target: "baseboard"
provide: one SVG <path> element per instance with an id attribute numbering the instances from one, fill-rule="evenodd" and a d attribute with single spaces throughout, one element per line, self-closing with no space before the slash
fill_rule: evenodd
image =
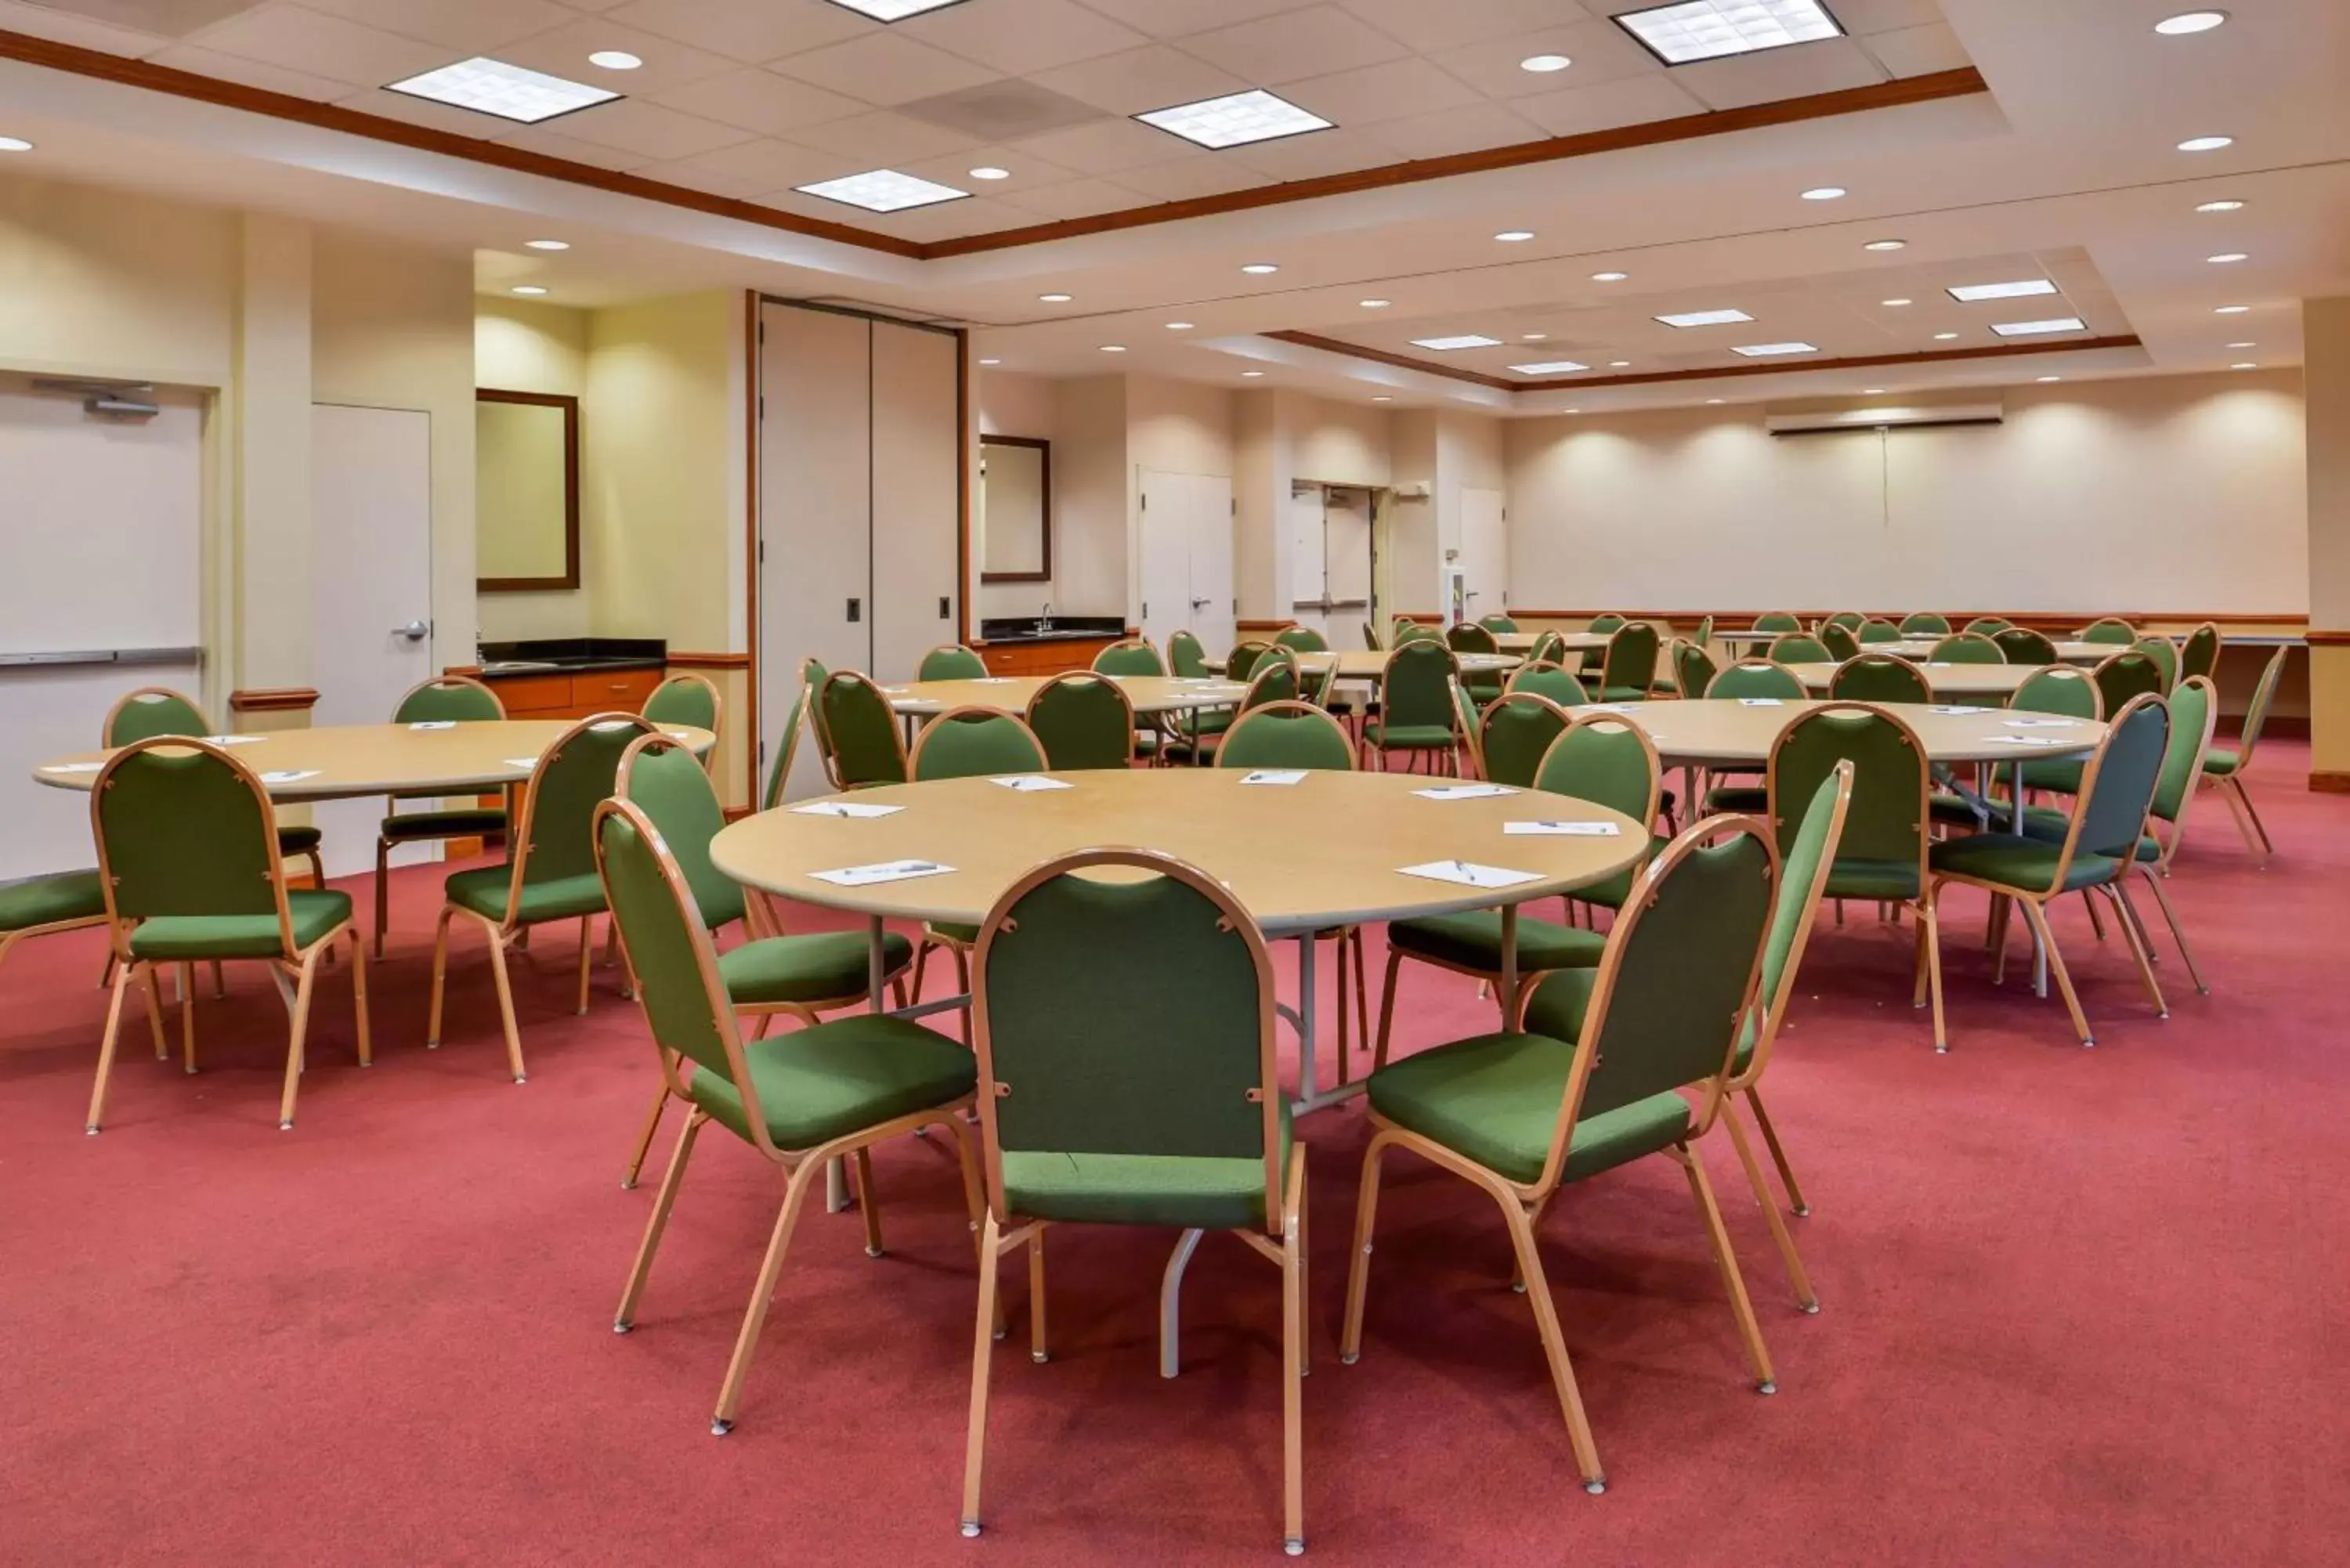
<path id="1" fill-rule="evenodd" d="M 2350 794 L 2350 772 L 2327 770 L 2312 772 L 2308 776 L 2308 789 L 2314 793 Z"/>

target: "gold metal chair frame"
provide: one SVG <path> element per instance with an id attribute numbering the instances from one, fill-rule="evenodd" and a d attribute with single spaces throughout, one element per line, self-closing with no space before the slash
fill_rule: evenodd
<path id="1" fill-rule="evenodd" d="M 2265 869 L 2274 856 L 2273 845 L 2241 780 L 2248 769 L 2259 737 L 2254 733 L 2251 742 L 2239 746 L 2237 770 L 2228 775 L 2201 777 L 2195 787 L 2218 789 L 2225 797 L 2246 846 L 2259 856 L 2259 868 Z M 2247 713 L 2247 723 L 2254 712 L 2264 718 L 2289 650 L 2280 646 L 2265 666 Z"/>
<path id="2" fill-rule="evenodd" d="M 1033 734 L 1035 728 L 1035 714 L 1049 692 L 1065 687 L 1099 685 L 1116 695 L 1125 712 L 1126 765 L 1131 766 L 1135 759 L 1138 721 L 1131 701 L 1115 680 L 1094 670 L 1067 670 L 1052 677 L 1040 686 L 1018 717 Z M 1048 752 L 1045 758 L 1050 765 Z"/>
<path id="3" fill-rule="evenodd" d="M 2166 836 L 2156 829 L 2153 813 L 2149 810 L 2147 829 L 2162 846 L 2156 861 L 2134 860 L 2134 870 L 2144 878 L 2164 917 L 2199 995 L 2210 993 L 2164 884 L 2170 877 L 2171 867 L 2183 842 L 2187 815 L 2199 791 L 2204 763 L 2216 731 L 2219 700 L 2215 683 L 2210 677 L 2197 675 L 2181 681 L 2180 690 L 2199 683 L 2205 694 L 2205 720 L 2190 763 L 2189 785 L 2179 800 L 2178 813 Z M 2151 958 L 2152 952 L 2150 935 L 2141 922 L 2137 933 Z M 2135 922 L 2137 917 L 2133 907 L 2123 905 L 2127 916 Z"/>
<path id="4" fill-rule="evenodd" d="M 211 721 L 197 702 L 173 689 L 158 686 L 146 686 L 125 693 L 109 707 L 101 725 L 101 745 L 113 745 L 109 739 L 116 718 L 134 700 L 144 695 L 166 696 L 184 703 L 208 724 Z M 328 885 L 320 852 L 314 849 L 304 853 L 303 857 L 309 862 L 314 889 L 324 890 Z M 270 819 L 276 821 L 276 805 L 271 802 Z M 215 965 L 216 995 L 223 994 L 218 986 L 218 969 Z"/>
<path id="5" fill-rule="evenodd" d="M 374 915 L 373 951 L 380 959 L 389 919 L 389 888 L 390 852 L 396 845 L 380 828 L 375 848 Z M 452 675 L 429 679 L 411 687 L 394 708 L 395 713 L 411 697 L 424 690 L 452 687 L 473 688 L 489 698 L 501 720 L 506 716 L 503 701 L 485 683 L 469 677 Z M 515 805 L 514 790 L 504 791 L 510 824 Z M 388 817 L 396 814 L 397 796 L 386 796 L 385 812 Z M 473 837 L 470 833 L 452 836 Z"/>
<path id="6" fill-rule="evenodd" d="M 900 763 L 900 772 L 908 778 L 912 777 L 906 744 L 900 734 L 887 695 L 873 680 L 860 671 L 844 670 L 829 671 L 810 695 L 809 711 L 811 729 L 816 740 L 827 783 L 836 793 L 842 793 L 855 788 L 872 787 L 870 784 L 848 784 L 842 782 L 838 756 L 824 716 L 824 695 L 837 682 L 858 683 L 873 688 L 877 699 L 893 716 L 887 729 Z"/>
<path id="7" fill-rule="evenodd" d="M 970 956 L 977 942 L 964 940 L 925 921 L 916 947 L 911 971 L 912 995 L 920 997 L 930 954 L 934 949 L 948 951 L 955 967 L 958 993 L 967 997 L 972 994 Z M 938 714 L 918 738 L 908 770 L 909 779 L 919 778 L 919 760 L 927 742 L 949 722 L 965 719 L 980 721 L 1003 719 L 1018 726 L 1050 768 L 1043 744 L 1021 716 L 966 704 Z M 970 1003 L 959 1011 L 964 1022 L 964 1044 L 971 1044 Z"/>
<path id="8" fill-rule="evenodd" d="M 660 691 L 671 686 L 684 684 L 698 685 L 705 689 L 709 697 L 712 719 L 709 728 L 713 736 L 723 736 L 724 700 L 723 692 L 716 683 L 708 677 L 697 671 L 682 671 L 667 675 L 648 696 L 643 706 L 648 709 Z M 712 748 L 699 759 L 706 773 L 714 770 L 717 758 L 717 747 L 714 742 Z"/>

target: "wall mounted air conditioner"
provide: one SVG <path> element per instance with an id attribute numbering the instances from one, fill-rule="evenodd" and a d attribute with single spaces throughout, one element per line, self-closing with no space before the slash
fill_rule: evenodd
<path id="1" fill-rule="evenodd" d="M 1999 403 L 1930 405 L 1873 405 L 1858 409 L 1766 415 L 1765 429 L 1772 436 L 1787 436 L 1853 431 L 1996 424 L 2003 422 L 2003 406 Z"/>

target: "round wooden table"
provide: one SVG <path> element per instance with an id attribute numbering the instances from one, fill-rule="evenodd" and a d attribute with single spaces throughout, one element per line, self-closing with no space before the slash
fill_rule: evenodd
<path id="1" fill-rule="evenodd" d="M 2054 641 L 2057 661 L 2082 664 L 2095 664 L 2130 645 L 2087 642 L 2076 640 Z M 1862 645 L 1862 652 L 1880 652 L 1915 661 L 1928 660 L 1940 639 L 1908 639 L 1900 640 Z M 2036 666 L 2025 665 L 2021 668 L 2030 669 Z"/>
<path id="2" fill-rule="evenodd" d="M 1301 674 L 1319 679 L 1335 667 L 1338 682 L 1376 682 L 1382 678 L 1393 653 L 1389 650 L 1350 650 L 1302 652 L 1296 655 Z M 1475 673 L 1503 671 L 1516 668 L 1523 659 L 1513 654 L 1459 653 L 1455 656 L 1462 671 Z M 1225 668 L 1225 659 L 1207 659 L 1206 667 L 1219 671 Z"/>
<path id="3" fill-rule="evenodd" d="M 1752 770 L 1765 764 L 1780 732 L 1799 714 L 1825 704 L 1816 701 L 1773 701 L 1755 699 L 1707 699 L 1586 705 L 1576 713 L 1617 713 L 1647 732 L 1665 765 Z M 2025 759 L 2076 756 L 2096 747 L 2107 727 L 2099 721 L 2012 713 L 2005 709 L 1962 704 L 1877 704 L 1904 721 L 1915 732 L 1931 761 L 1941 763 L 2004 763 Z"/>
<path id="4" fill-rule="evenodd" d="M 1605 653 L 1613 634 L 1586 632 L 1559 632 L 1565 652 L 1576 654 L 1588 653 Z M 1523 656 L 1531 652 L 1534 644 L 1546 633 L 1520 631 L 1495 634 L 1496 649 L 1504 653 Z"/>
<path id="5" fill-rule="evenodd" d="M 1918 667 L 1928 679 L 1936 698 L 2004 704 L 2025 680 L 2039 672 L 2040 666 L 1920 661 Z M 1831 662 L 1789 664 L 1785 667 L 1812 691 L 1825 694 L 1840 665 Z"/>
<path id="6" fill-rule="evenodd" d="M 977 707 L 1018 714 L 1053 677 L 993 677 L 896 683 L 880 687 L 894 711 L 902 716 L 933 716 L 958 707 Z M 1243 683 L 1195 678 L 1110 675 L 1107 677 L 1123 691 L 1139 716 L 1237 704 L 1246 694 Z"/>
<path id="7" fill-rule="evenodd" d="M 273 801 L 290 803 L 406 794 L 458 795 L 495 791 L 526 783 L 539 755 L 579 721 L 560 719 L 464 722 L 436 728 L 397 723 L 291 729 L 248 735 L 210 737 L 255 771 Z M 88 792 L 110 752 L 101 750 L 46 761 L 32 771 L 36 783 Z M 659 728 L 702 756 L 716 743 L 712 732 L 690 726 L 663 725 Z"/>

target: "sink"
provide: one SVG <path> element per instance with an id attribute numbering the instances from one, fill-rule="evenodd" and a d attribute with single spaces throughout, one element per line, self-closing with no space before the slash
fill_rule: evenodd
<path id="1" fill-rule="evenodd" d="M 486 662 L 481 667 L 484 674 L 510 674 L 556 670 L 564 667 L 552 660 L 513 659 Z"/>

